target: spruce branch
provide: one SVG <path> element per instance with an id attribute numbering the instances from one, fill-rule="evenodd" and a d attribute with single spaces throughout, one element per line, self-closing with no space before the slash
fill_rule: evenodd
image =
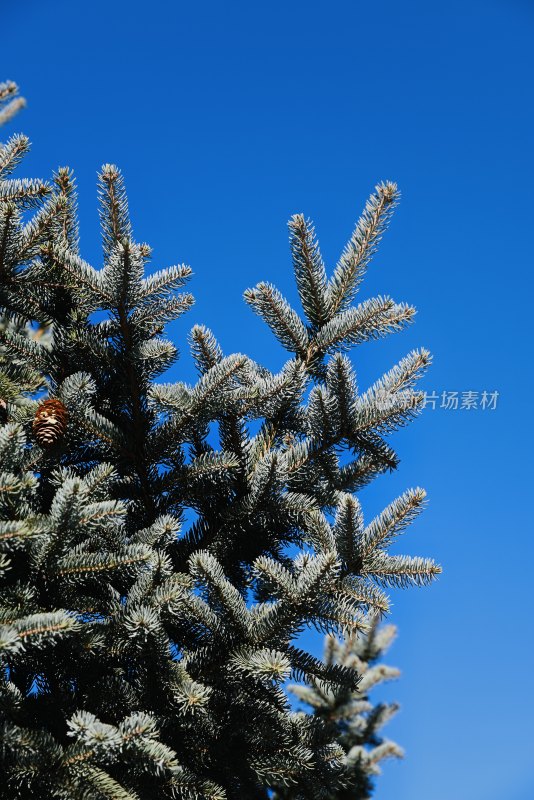
<path id="1" fill-rule="evenodd" d="M 7 175 L 11 174 L 28 151 L 30 146 L 29 139 L 25 136 L 20 134 L 12 137 L 8 140 L 6 144 L 0 146 L 0 180 L 4 180 Z"/>
<path id="2" fill-rule="evenodd" d="M 327 293 L 327 277 L 313 225 L 310 220 L 306 221 L 301 213 L 292 217 L 289 222 L 290 238 L 290 243 L 296 281 L 302 305 L 311 325 L 319 327 L 329 319 L 329 307 Z"/>
<path id="3" fill-rule="evenodd" d="M 133 235 L 129 217 L 127 200 L 123 177 L 120 171 L 114 164 L 104 164 L 99 175 L 98 190 L 100 205 L 100 213 L 103 247 L 106 260 L 111 257 L 116 247 L 118 242 L 129 241 Z"/>
<path id="4" fill-rule="evenodd" d="M 398 587 L 403 588 L 411 585 L 422 586 L 430 584 L 443 570 L 431 559 L 418 557 L 402 556 L 392 556 L 380 551 L 374 551 L 372 555 L 365 561 L 362 570 L 362 574 L 370 576 L 381 585 L 387 587 Z"/>
<path id="5" fill-rule="evenodd" d="M 427 494 L 421 487 L 408 491 L 394 501 L 362 531 L 359 547 L 359 556 L 364 559 L 378 547 L 387 547 L 398 534 L 408 526 L 421 511 Z"/>
<path id="6" fill-rule="evenodd" d="M 337 352 L 341 350 L 345 350 L 354 345 L 384 336 L 391 332 L 399 331 L 412 320 L 416 309 L 405 304 L 397 304 L 390 298 L 379 298 L 366 301 L 357 307 L 342 312 L 321 328 L 311 344 L 314 349 L 322 353 Z"/>
<path id="7" fill-rule="evenodd" d="M 210 330 L 204 326 L 197 325 L 191 330 L 190 337 L 190 342 L 191 352 L 196 364 L 198 370 L 201 375 L 207 372 L 222 360 L 223 356 L 221 348 Z"/>
<path id="8" fill-rule="evenodd" d="M 400 194 L 395 183 L 388 182 L 378 184 L 367 202 L 363 213 L 357 224 L 353 233 L 342 254 L 328 288 L 328 294 L 330 314 L 336 314 L 345 310 L 352 300 L 364 276 L 368 264 L 375 252 L 382 236 L 389 223 L 392 214 L 398 202 Z"/>
<path id="9" fill-rule="evenodd" d="M 4 125 L 12 119 L 20 110 L 26 106 L 26 101 L 23 97 L 19 96 L 19 87 L 14 81 L 7 81 L 0 83 L 0 126 Z"/>
<path id="10" fill-rule="evenodd" d="M 46 183 L 36 179 L 11 179 L 7 181 L 0 181 L 0 200 L 3 202 L 9 202 L 16 203 L 20 209 L 25 209 L 38 208 L 43 200 L 51 191 L 50 186 Z"/>
<path id="11" fill-rule="evenodd" d="M 152 304 L 173 294 L 175 290 L 182 287 L 193 272 L 190 267 L 185 265 L 175 266 L 153 273 L 142 280 L 139 288 L 138 297 L 140 303 L 150 302 Z"/>
<path id="12" fill-rule="evenodd" d="M 244 295 L 245 300 L 267 323 L 275 335 L 284 347 L 298 355 L 305 356 L 308 345 L 308 334 L 305 327 L 297 313 L 293 310 L 274 286 L 266 283 L 260 283 L 253 289 L 247 290 Z"/>
<path id="13" fill-rule="evenodd" d="M 76 185 L 73 172 L 67 167 L 60 167 L 54 175 L 54 183 L 56 187 L 58 210 L 60 210 L 57 220 L 58 229 L 57 234 L 64 242 L 72 252 L 77 254 L 79 249 L 79 233 L 77 215 L 77 202 Z"/>

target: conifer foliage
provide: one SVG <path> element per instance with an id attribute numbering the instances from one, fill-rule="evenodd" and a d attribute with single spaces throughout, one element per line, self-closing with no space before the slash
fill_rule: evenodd
<path id="1" fill-rule="evenodd" d="M 374 686 L 399 677 L 399 670 L 378 662 L 395 637 L 396 629 L 391 625 L 378 626 L 378 614 L 370 617 L 370 627 L 366 634 L 359 636 L 349 636 L 342 644 L 332 635 L 326 636 L 324 658 L 326 665 L 338 664 L 355 671 L 360 677 L 357 690 L 348 690 L 344 687 L 326 684 L 312 677 L 309 686 L 296 685 L 288 687 L 302 702 L 312 707 L 316 716 L 329 730 L 331 738 L 335 738 L 344 751 L 344 764 L 347 775 L 347 787 L 335 787 L 326 796 L 332 800 L 350 800 L 370 797 L 372 788 L 371 776 L 380 774 L 379 762 L 388 757 L 403 757 L 403 750 L 391 740 L 383 740 L 379 734 L 380 728 L 399 710 L 396 703 L 372 705 L 369 700 L 369 692 Z M 296 796 L 290 786 L 275 792 L 277 800 Z"/>
<path id="2" fill-rule="evenodd" d="M 394 183 L 377 185 L 331 277 L 326 271 L 311 222 L 296 214 L 289 222 L 291 252 L 303 316 L 267 282 L 245 292 L 245 300 L 268 325 L 289 356 L 277 374 L 243 354 L 224 355 L 211 330 L 196 324 L 189 339 L 198 374 L 196 384 L 160 380 L 178 356 L 163 327 L 192 307 L 188 265 L 149 272 L 150 247 L 133 239 L 122 175 L 114 165 L 104 165 L 98 178 L 104 262 L 95 269 L 79 253 L 75 185 L 69 169 L 60 169 L 50 183 L 10 177 L 29 144 L 24 136 L 14 136 L 0 149 L 0 392 L 4 410 L 0 435 L 0 798 L 152 800 L 167 798 L 226 800 L 368 798 L 379 759 L 401 752 L 377 733 L 394 708 L 369 703 L 370 686 L 397 674 L 375 663 L 391 636 L 391 628 L 377 628 L 377 619 L 388 611 L 387 587 L 428 584 L 441 569 L 430 559 L 389 554 L 389 547 L 423 507 L 424 491 L 410 489 L 366 525 L 356 494 L 368 481 L 397 466 L 397 456 L 384 437 L 418 414 L 423 396 L 413 388 L 431 359 L 426 349 L 414 351 L 367 390 L 360 393 L 348 352 L 353 346 L 400 330 L 413 319 L 414 308 L 384 296 L 354 304 L 355 296 L 399 197 Z M 328 634 L 325 660 L 299 649 L 297 636 L 309 626 Z M 313 711 L 297 710 L 289 700 L 287 679 L 298 680 L 297 694 Z M 0 99 L 12 105 L 16 98 L 15 85 L 0 85 Z"/>

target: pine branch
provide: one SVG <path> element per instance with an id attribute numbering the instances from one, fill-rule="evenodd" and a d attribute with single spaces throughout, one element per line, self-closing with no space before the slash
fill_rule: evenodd
<path id="1" fill-rule="evenodd" d="M 170 295 L 177 289 L 183 286 L 192 273 L 191 267 L 184 265 L 175 266 L 159 271 L 148 276 L 141 281 L 139 292 L 139 302 L 143 303 L 147 301 L 153 303 L 158 300 L 166 298 Z"/>
<path id="2" fill-rule="evenodd" d="M 79 233 L 77 215 L 77 207 L 76 186 L 73 173 L 68 167 L 61 167 L 54 176 L 54 181 L 58 194 L 58 207 L 61 211 L 58 221 L 58 235 L 69 249 L 72 252 L 78 254 L 79 244 Z"/>
<path id="3" fill-rule="evenodd" d="M 290 236 L 290 243 L 296 280 L 302 305 L 311 325 L 319 327 L 329 319 L 329 307 L 327 293 L 327 281 L 325 269 L 322 259 L 312 223 L 304 219 L 303 215 L 298 214 L 293 216 L 289 222 Z"/>
<path id="4" fill-rule="evenodd" d="M 128 207 L 124 182 L 121 172 L 115 165 L 107 164 L 102 167 L 99 177 L 98 191 L 100 204 L 100 214 L 103 246 L 105 258 L 110 258 L 118 242 L 129 241 L 132 237 L 132 231 L 129 218 Z"/>
<path id="5" fill-rule="evenodd" d="M 334 353 L 340 350 L 346 350 L 352 346 L 367 341 L 375 339 L 400 330 L 411 321 L 415 313 L 415 309 L 405 304 L 395 304 L 391 298 L 378 298 L 366 301 L 357 307 L 342 312 L 319 330 L 312 343 L 312 348 L 321 353 Z"/>
<path id="6" fill-rule="evenodd" d="M 380 584 L 384 586 L 403 588 L 412 585 L 422 586 L 430 584 L 442 571 L 441 567 L 430 559 L 406 556 L 391 556 L 380 551 L 375 551 L 364 563 L 362 574 L 371 576 Z"/>
<path id="7" fill-rule="evenodd" d="M 4 180 L 7 175 L 11 174 L 16 167 L 20 162 L 29 149 L 29 139 L 25 136 L 20 134 L 11 137 L 5 145 L 0 146 L 0 180 Z M 1 123 L 1 111 L 0 113 L 0 125 Z"/>
<path id="8" fill-rule="evenodd" d="M 0 181 L 0 201 L 16 203 L 19 208 L 23 209 L 38 208 L 43 198 L 50 194 L 51 190 L 49 184 L 36 179 L 11 179 L 10 181 Z"/>
<path id="9" fill-rule="evenodd" d="M 427 494 L 423 489 L 418 488 L 408 491 L 394 501 L 362 531 L 359 546 L 359 553 L 361 558 L 365 559 L 378 547 L 385 548 L 393 541 L 395 537 L 407 527 L 421 511 Z"/>
<path id="10" fill-rule="evenodd" d="M 245 301 L 264 319 L 280 342 L 286 349 L 301 356 L 305 356 L 308 345 L 308 334 L 304 325 L 297 314 L 290 306 L 274 286 L 266 283 L 260 283 L 253 289 L 247 290 L 244 295 Z"/>
<path id="11" fill-rule="evenodd" d="M 222 350 L 210 330 L 204 326 L 195 325 L 190 334 L 190 340 L 191 352 L 196 364 L 198 370 L 201 375 L 204 374 L 221 361 L 223 357 Z"/>
<path id="12" fill-rule="evenodd" d="M 17 84 L 11 81 L 0 83 L 0 126 L 10 121 L 26 104 L 26 100 L 22 97 L 18 96 L 19 90 Z"/>
<path id="13" fill-rule="evenodd" d="M 350 240 L 345 248 L 328 287 L 328 297 L 331 316 L 345 310 L 352 300 L 363 278 L 369 262 L 376 250 L 383 233 L 388 225 L 392 214 L 400 196 L 396 184 L 389 182 L 376 185 L 375 192 L 367 201 L 363 214 L 358 222 Z"/>

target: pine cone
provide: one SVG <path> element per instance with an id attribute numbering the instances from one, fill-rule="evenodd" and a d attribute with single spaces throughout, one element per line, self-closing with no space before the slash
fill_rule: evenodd
<path id="1" fill-rule="evenodd" d="M 38 408 L 33 423 L 33 431 L 36 441 L 44 450 L 53 447 L 63 436 L 67 427 L 68 415 L 67 409 L 61 401 L 54 399 L 48 399 L 41 403 Z"/>
<path id="2" fill-rule="evenodd" d="M 4 398 L 0 398 L 0 424 L 5 424 L 8 420 L 8 408 L 6 400 Z"/>

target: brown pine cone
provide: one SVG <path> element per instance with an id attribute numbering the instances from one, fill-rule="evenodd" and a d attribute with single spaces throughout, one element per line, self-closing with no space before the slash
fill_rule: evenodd
<path id="1" fill-rule="evenodd" d="M 33 423 L 33 431 L 36 441 L 44 450 L 53 447 L 63 436 L 66 430 L 68 419 L 68 413 L 66 408 L 62 402 L 56 399 L 49 399 L 42 402 L 39 406 L 35 415 Z"/>

